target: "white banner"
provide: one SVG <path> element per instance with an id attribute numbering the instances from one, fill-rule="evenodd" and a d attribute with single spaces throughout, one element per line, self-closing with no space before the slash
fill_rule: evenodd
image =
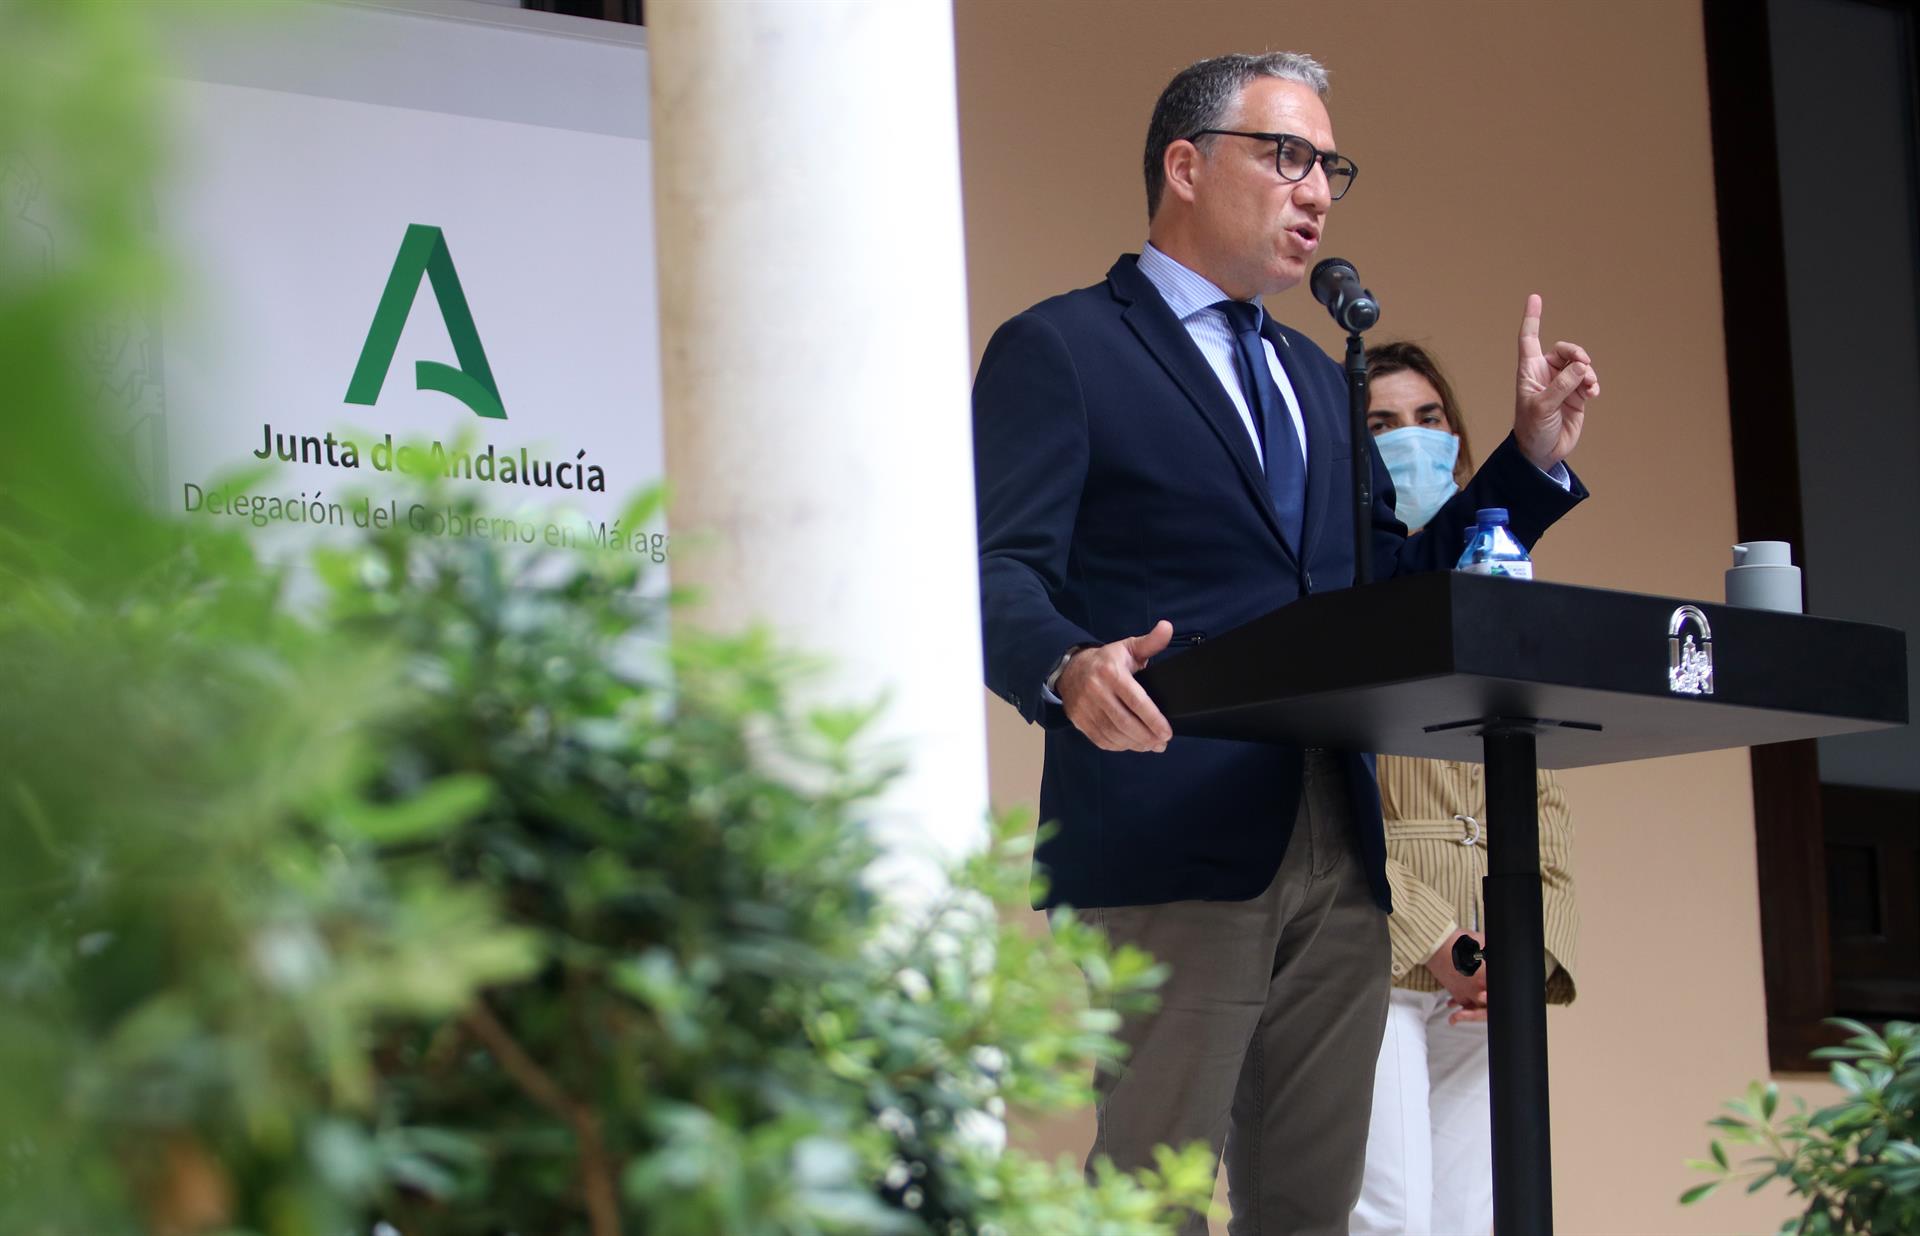
<path id="1" fill-rule="evenodd" d="M 634 136 L 223 82 L 180 82 L 174 189 L 162 199 L 159 228 L 186 272 L 186 313 L 167 323 L 160 355 L 165 395 L 164 505 L 189 517 L 242 521 L 276 550 L 310 544 L 313 534 L 389 525 L 538 546 L 605 544 L 662 564 L 668 547 L 662 527 L 627 528 L 618 519 L 631 498 L 663 472 L 649 142 Z M 478 497 L 492 517 L 465 521 L 406 481 L 408 472 L 443 478 L 451 491 Z M 462 24 L 407 15 L 422 37 L 471 34 Z M 335 21 L 392 23 L 396 14 L 342 12 Z M 644 50 L 620 48 L 644 76 Z"/>

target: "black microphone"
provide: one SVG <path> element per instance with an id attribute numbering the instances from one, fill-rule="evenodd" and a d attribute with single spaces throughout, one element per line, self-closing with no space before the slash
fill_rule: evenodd
<path id="1" fill-rule="evenodd" d="M 1328 258 L 1317 264 L 1310 277 L 1310 287 L 1315 298 L 1326 307 L 1337 324 L 1351 334 L 1360 334 L 1378 322 L 1380 315 L 1380 306 L 1371 292 L 1361 286 L 1356 268 L 1347 260 L 1340 258 Z"/>

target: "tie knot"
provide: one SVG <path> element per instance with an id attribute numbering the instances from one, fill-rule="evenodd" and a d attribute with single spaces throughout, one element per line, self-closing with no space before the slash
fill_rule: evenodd
<path id="1" fill-rule="evenodd" d="M 1262 313 L 1261 307 L 1256 302 L 1246 302 L 1229 299 L 1216 302 L 1215 307 L 1223 311 L 1236 334 L 1257 333 Z"/>

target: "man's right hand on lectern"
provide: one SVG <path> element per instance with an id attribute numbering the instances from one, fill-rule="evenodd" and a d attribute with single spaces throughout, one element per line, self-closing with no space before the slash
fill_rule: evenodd
<path id="1" fill-rule="evenodd" d="M 1149 658 L 1168 647 L 1174 631 L 1170 622 L 1161 620 L 1147 633 L 1076 651 L 1061 671 L 1055 689 L 1072 724 L 1100 749 L 1110 751 L 1163 752 L 1173 735 L 1169 723 L 1134 677 L 1147 666 Z"/>

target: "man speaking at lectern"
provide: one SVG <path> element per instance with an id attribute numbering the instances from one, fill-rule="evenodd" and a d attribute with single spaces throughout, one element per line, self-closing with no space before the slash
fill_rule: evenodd
<path id="1" fill-rule="evenodd" d="M 1390 480 L 1371 442 L 1350 442 L 1343 372 L 1318 346 L 1265 315 L 1259 299 L 1300 285 L 1315 259 L 1331 207 L 1354 182 L 1355 163 L 1335 151 L 1323 67 L 1303 54 L 1220 56 L 1183 69 L 1158 99 L 1146 140 L 1149 244 L 1115 263 L 1102 283 L 1042 302 L 999 328 L 982 358 L 973 397 L 987 685 L 1047 733 L 1040 815 L 1060 828 L 1038 851 L 1049 880 L 1046 905 L 1072 904 L 1119 942 L 1140 945 L 1171 967 L 1158 1012 L 1126 1021 L 1127 1063 L 1101 1074 L 1095 1157 L 1130 1169 L 1150 1164 L 1153 1146 L 1204 1140 L 1225 1151 L 1234 1233 L 1343 1233 L 1358 1192 L 1389 974 L 1382 820 L 1371 755 L 1174 736 L 1133 676 L 1151 659 L 1239 625 L 1307 594 L 1353 583 L 1351 450 L 1372 455 L 1374 576 L 1451 567 L 1477 506 L 1508 507 L 1513 531 L 1528 546 L 1587 492 L 1564 466 L 1599 383 L 1586 352 L 1566 342 L 1542 353 L 1536 297 L 1522 323 L 1514 432 L 1418 537 L 1394 520 Z M 1300 657 L 1366 656 L 1366 650 L 1311 646 Z M 1197 1214 L 1182 1232 L 1206 1232 Z"/>

